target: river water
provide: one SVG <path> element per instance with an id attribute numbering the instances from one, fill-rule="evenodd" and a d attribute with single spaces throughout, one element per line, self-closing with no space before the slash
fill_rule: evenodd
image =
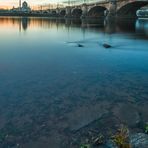
<path id="1" fill-rule="evenodd" d="M 26 148 L 79 148 L 81 143 L 88 142 L 88 139 L 97 134 L 101 133 L 107 136 L 118 128 L 122 124 L 126 125 L 132 132 L 143 131 L 143 126 L 148 120 L 148 20 L 136 20 L 104 21 L 100 20 L 96 21 L 64 20 L 57 20 L 45 18 L 34 18 L 0 17 L 0 148 L 13 148 L 17 147 Z M 105 42 L 113 47 L 107 49 L 102 46 Z M 79 44 L 83 46 L 79 48 Z"/>

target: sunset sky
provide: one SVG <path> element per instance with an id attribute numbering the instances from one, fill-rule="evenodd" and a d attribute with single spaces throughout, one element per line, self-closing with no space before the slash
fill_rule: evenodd
<path id="1" fill-rule="evenodd" d="M 66 1 L 64 0 L 26 0 L 26 2 L 31 6 L 35 6 L 45 4 L 51 3 L 55 3 L 63 1 Z M 19 0 L 0 0 L 0 8 L 12 8 L 13 6 L 17 7 L 19 3 Z M 22 2 L 25 1 L 25 0 L 22 0 Z"/>

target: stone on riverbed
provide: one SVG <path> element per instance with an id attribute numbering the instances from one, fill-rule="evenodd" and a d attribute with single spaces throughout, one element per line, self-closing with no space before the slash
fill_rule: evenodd
<path id="1" fill-rule="evenodd" d="M 143 133 L 136 133 L 138 134 L 134 134 L 130 136 L 130 142 L 133 148 L 148 148 L 148 135 Z"/>
<path id="2" fill-rule="evenodd" d="M 148 148 L 148 135 L 143 133 L 138 133 L 134 134 L 133 133 L 130 137 L 129 135 L 129 141 L 130 139 L 129 143 L 131 146 L 131 148 Z M 112 140 L 108 140 L 105 146 L 105 148 L 118 148 L 118 147 Z"/>

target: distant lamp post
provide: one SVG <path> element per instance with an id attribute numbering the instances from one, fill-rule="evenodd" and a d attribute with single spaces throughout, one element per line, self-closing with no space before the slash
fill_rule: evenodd
<path id="1" fill-rule="evenodd" d="M 21 12 L 21 0 L 19 0 L 19 9 Z"/>
<path id="2" fill-rule="evenodd" d="M 41 4 L 41 14 L 43 10 L 43 6 Z"/>

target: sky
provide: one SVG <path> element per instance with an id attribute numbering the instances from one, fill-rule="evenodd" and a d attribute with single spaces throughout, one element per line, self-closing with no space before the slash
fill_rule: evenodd
<path id="1" fill-rule="evenodd" d="M 53 3 L 61 2 L 63 0 L 22 0 L 22 2 L 25 1 L 31 6 L 44 5 L 44 4 Z M 0 8 L 12 8 L 13 6 L 17 7 L 19 3 L 19 0 L 0 0 Z"/>

